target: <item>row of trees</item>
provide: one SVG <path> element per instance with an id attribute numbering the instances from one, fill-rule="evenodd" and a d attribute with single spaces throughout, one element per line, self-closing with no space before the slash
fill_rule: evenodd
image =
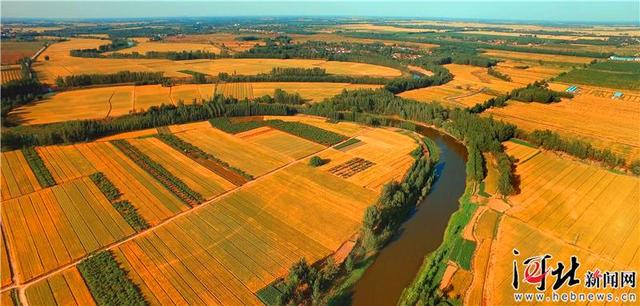
<path id="1" fill-rule="evenodd" d="M 509 99 L 525 102 L 552 103 L 561 101 L 561 98 L 574 98 L 571 93 L 562 92 L 551 90 L 545 82 L 537 82 L 530 84 L 525 87 L 512 90 L 511 92 L 503 95 L 491 98 L 482 103 L 479 103 L 468 109 L 472 113 L 480 113 L 492 107 L 503 107 Z"/>
<path id="2" fill-rule="evenodd" d="M 91 74 L 71 75 L 63 77 L 59 76 L 55 79 L 56 85 L 60 88 L 67 88 L 85 86 L 100 84 L 112 84 L 133 82 L 137 85 L 154 84 L 162 83 L 166 79 L 163 75 L 163 72 L 141 72 L 122 71 L 112 74 Z"/>
<path id="3" fill-rule="evenodd" d="M 103 57 L 103 53 L 107 52 L 111 52 L 135 46 L 136 43 L 137 42 L 122 38 L 116 38 L 111 41 L 111 43 L 98 46 L 97 48 L 75 49 L 70 51 L 70 55 L 76 57 L 87 57 L 92 58 Z"/>
<path id="4" fill-rule="evenodd" d="M 275 88 L 273 96 L 267 95 L 255 98 L 253 101 L 257 103 L 274 104 L 279 104 L 300 105 L 305 103 L 307 101 L 298 93 L 289 93 L 279 88 Z"/>
<path id="5" fill-rule="evenodd" d="M 516 89 L 509 94 L 510 98 L 516 100 L 524 102 L 529 102 L 550 103 L 557 102 L 561 101 L 561 98 L 573 98 L 573 95 L 571 93 L 555 91 L 548 88 L 548 85 L 544 82 L 540 82 L 536 81 L 535 83 L 529 85 L 524 88 Z"/>
<path id="6" fill-rule="evenodd" d="M 590 143 L 576 139 L 571 140 L 563 138 L 558 134 L 549 130 L 535 130 L 529 134 L 523 131 L 518 131 L 518 137 L 544 149 L 564 152 L 582 159 L 590 159 L 603 162 L 606 165 L 612 168 L 621 167 L 626 165 L 625 159 L 607 148 L 603 149 L 594 148 Z M 634 171 L 633 165 L 639 161 L 634 161 L 627 166 Z M 640 172 L 633 172 L 640 175 Z"/>
<path id="7" fill-rule="evenodd" d="M 46 90 L 44 86 L 35 79 L 29 78 L 21 78 L 23 79 L 9 81 L 1 85 L 1 109 L 2 125 L 7 126 L 11 124 L 7 119 L 7 115 L 15 108 L 33 101 L 41 99 Z"/>
<path id="8" fill-rule="evenodd" d="M 3 129 L 1 141 L 3 150 L 20 148 L 24 146 L 47 145 L 87 141 L 109 135 L 129 131 L 210 119 L 216 117 L 229 116 L 291 115 L 298 111 L 294 106 L 279 104 L 263 104 L 246 101 L 242 103 L 236 99 L 216 95 L 212 100 L 201 103 L 155 106 L 144 112 L 124 116 L 107 120 L 76 120 L 42 125 L 20 126 Z"/>

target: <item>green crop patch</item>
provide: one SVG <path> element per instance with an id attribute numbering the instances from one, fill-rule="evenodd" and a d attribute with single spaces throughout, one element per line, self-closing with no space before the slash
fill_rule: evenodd
<path id="1" fill-rule="evenodd" d="M 46 166 L 44 162 L 34 147 L 26 147 L 22 149 L 22 151 L 24 156 L 30 167 L 33 171 L 39 183 L 43 188 L 50 187 L 56 185 L 56 181 L 55 180 Z"/>

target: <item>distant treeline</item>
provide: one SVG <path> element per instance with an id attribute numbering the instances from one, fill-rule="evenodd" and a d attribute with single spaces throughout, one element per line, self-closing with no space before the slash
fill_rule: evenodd
<path id="1" fill-rule="evenodd" d="M 341 61 L 360 62 L 390 67 L 403 70 L 406 70 L 405 66 L 399 61 L 391 57 L 395 53 L 405 53 L 414 54 L 415 51 L 377 43 L 368 44 L 347 42 L 333 43 L 321 41 L 310 41 L 294 44 L 288 36 L 280 37 L 275 40 L 267 40 L 267 44 L 262 46 L 258 45 L 244 52 L 234 55 L 238 58 L 274 58 L 287 59 L 291 58 L 312 59 L 324 59 L 336 61 Z"/>
<path id="2" fill-rule="evenodd" d="M 480 41 L 477 39 L 468 41 L 464 40 L 453 40 L 444 38 L 440 38 L 433 34 L 425 33 L 391 33 L 357 32 L 342 33 L 342 35 L 350 37 L 359 38 L 380 39 L 400 41 L 437 44 L 441 46 L 446 46 L 451 45 L 459 47 L 464 47 L 476 49 L 493 49 L 509 51 L 562 55 L 589 57 L 602 58 L 606 58 L 615 54 L 611 52 L 599 52 L 585 51 L 532 48 L 525 45 L 517 46 L 519 45 L 498 44 Z M 504 40 L 508 41 L 509 37 L 501 36 L 499 40 Z"/>
<path id="3" fill-rule="evenodd" d="M 133 82 L 137 85 L 154 84 L 162 83 L 167 78 L 163 77 L 163 72 L 141 72 L 121 71 L 113 74 L 86 74 L 65 76 L 65 77 L 58 76 L 55 81 L 57 86 L 61 88 L 67 88 L 100 84 L 112 84 Z"/>
<path id="4" fill-rule="evenodd" d="M 607 148 L 601 149 L 594 148 L 590 143 L 576 139 L 571 139 L 563 138 L 558 134 L 549 130 L 535 130 L 530 133 L 519 131 L 517 136 L 535 145 L 548 150 L 559 151 L 564 152 L 581 159 L 589 159 L 602 162 L 607 166 L 612 168 L 621 167 L 628 167 L 635 175 L 640 175 L 640 169 L 634 169 L 633 165 L 639 162 L 638 160 L 632 162 L 627 165 L 625 159 Z"/>
<path id="5" fill-rule="evenodd" d="M 210 119 L 216 117 L 254 116 L 267 115 L 290 115 L 297 112 L 296 107 L 282 104 L 263 104 L 251 102 L 239 102 L 238 100 L 217 95 L 212 100 L 197 104 L 186 104 L 153 106 L 144 112 L 127 115 L 107 120 L 76 120 L 50 124 L 27 126 L 20 126 L 3 129 L 1 141 L 3 150 L 20 148 L 26 146 L 37 146 L 88 141 L 105 136 L 129 131 Z"/>
<path id="6" fill-rule="evenodd" d="M 113 39 L 111 43 L 98 46 L 97 48 L 79 49 L 75 49 L 70 51 L 70 55 L 76 57 L 85 57 L 92 58 L 103 57 L 102 53 L 115 51 L 127 48 L 134 46 L 137 42 L 131 40 L 118 38 L 119 39 Z"/>
<path id="7" fill-rule="evenodd" d="M 391 80 L 387 78 L 377 77 L 361 76 L 339 75 L 327 74 L 325 69 L 317 68 L 308 69 L 304 68 L 274 68 L 268 73 L 262 73 L 255 75 L 233 75 L 222 72 L 218 74 L 218 80 L 226 82 L 326 82 L 347 83 L 370 84 L 387 84 Z"/>
<path id="8" fill-rule="evenodd" d="M 422 67 L 435 73 L 431 76 L 422 76 L 418 78 L 398 78 L 387 82 L 385 89 L 395 94 L 414 89 L 445 84 L 453 79 L 453 75 L 445 68 L 440 66 L 435 65 L 423 64 Z"/>

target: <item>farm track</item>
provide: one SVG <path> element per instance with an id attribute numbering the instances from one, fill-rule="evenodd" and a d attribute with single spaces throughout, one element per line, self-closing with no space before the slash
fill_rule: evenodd
<path id="1" fill-rule="evenodd" d="M 13 284 L 2 289 L 0 292 L 3 293 L 12 289 L 17 289 L 20 301 L 25 306 L 29 305 L 25 292 L 27 288 L 36 283 L 50 277 L 61 273 L 66 270 L 75 266 L 91 255 L 103 251 L 112 250 L 128 242 L 152 232 L 170 223 L 175 220 L 207 207 L 214 202 L 225 198 L 239 191 L 244 187 L 253 185 L 279 172 L 296 164 L 300 161 L 312 155 L 318 154 L 332 149 L 333 146 L 329 146 L 320 151 L 309 154 L 272 170 L 267 173 L 248 182 L 243 185 L 224 192 L 199 205 L 187 210 L 183 211 L 172 216 L 147 229 L 129 236 L 123 239 L 104 246 L 96 250 L 92 253 L 83 256 L 74 261 L 50 271 L 23 283 L 19 284 L 15 272 L 13 276 Z M 344 140 L 343 142 L 355 137 L 369 130 L 369 128 L 365 128 L 351 137 Z M 13 271 L 15 271 L 15 261 L 10 261 L 11 266 Z M 339 145 L 341 142 L 334 145 Z"/>

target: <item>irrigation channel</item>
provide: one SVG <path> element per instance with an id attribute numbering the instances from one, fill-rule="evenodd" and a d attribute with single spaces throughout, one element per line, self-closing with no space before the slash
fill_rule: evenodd
<path id="1" fill-rule="evenodd" d="M 465 168 L 467 153 L 466 148 L 450 136 L 441 133 L 434 129 L 418 126 L 419 133 L 432 139 L 436 142 L 441 151 L 440 160 L 436 168 L 437 178 L 432 187 L 431 191 L 423 200 L 412 215 L 401 227 L 391 242 L 381 250 L 373 262 L 353 288 L 351 299 L 351 304 L 356 306 L 363 305 L 376 305 L 381 306 L 396 305 L 403 289 L 409 285 L 416 276 L 426 255 L 438 248 L 443 240 L 443 235 L 451 215 L 458 209 L 459 199 L 464 192 L 466 175 Z"/>

